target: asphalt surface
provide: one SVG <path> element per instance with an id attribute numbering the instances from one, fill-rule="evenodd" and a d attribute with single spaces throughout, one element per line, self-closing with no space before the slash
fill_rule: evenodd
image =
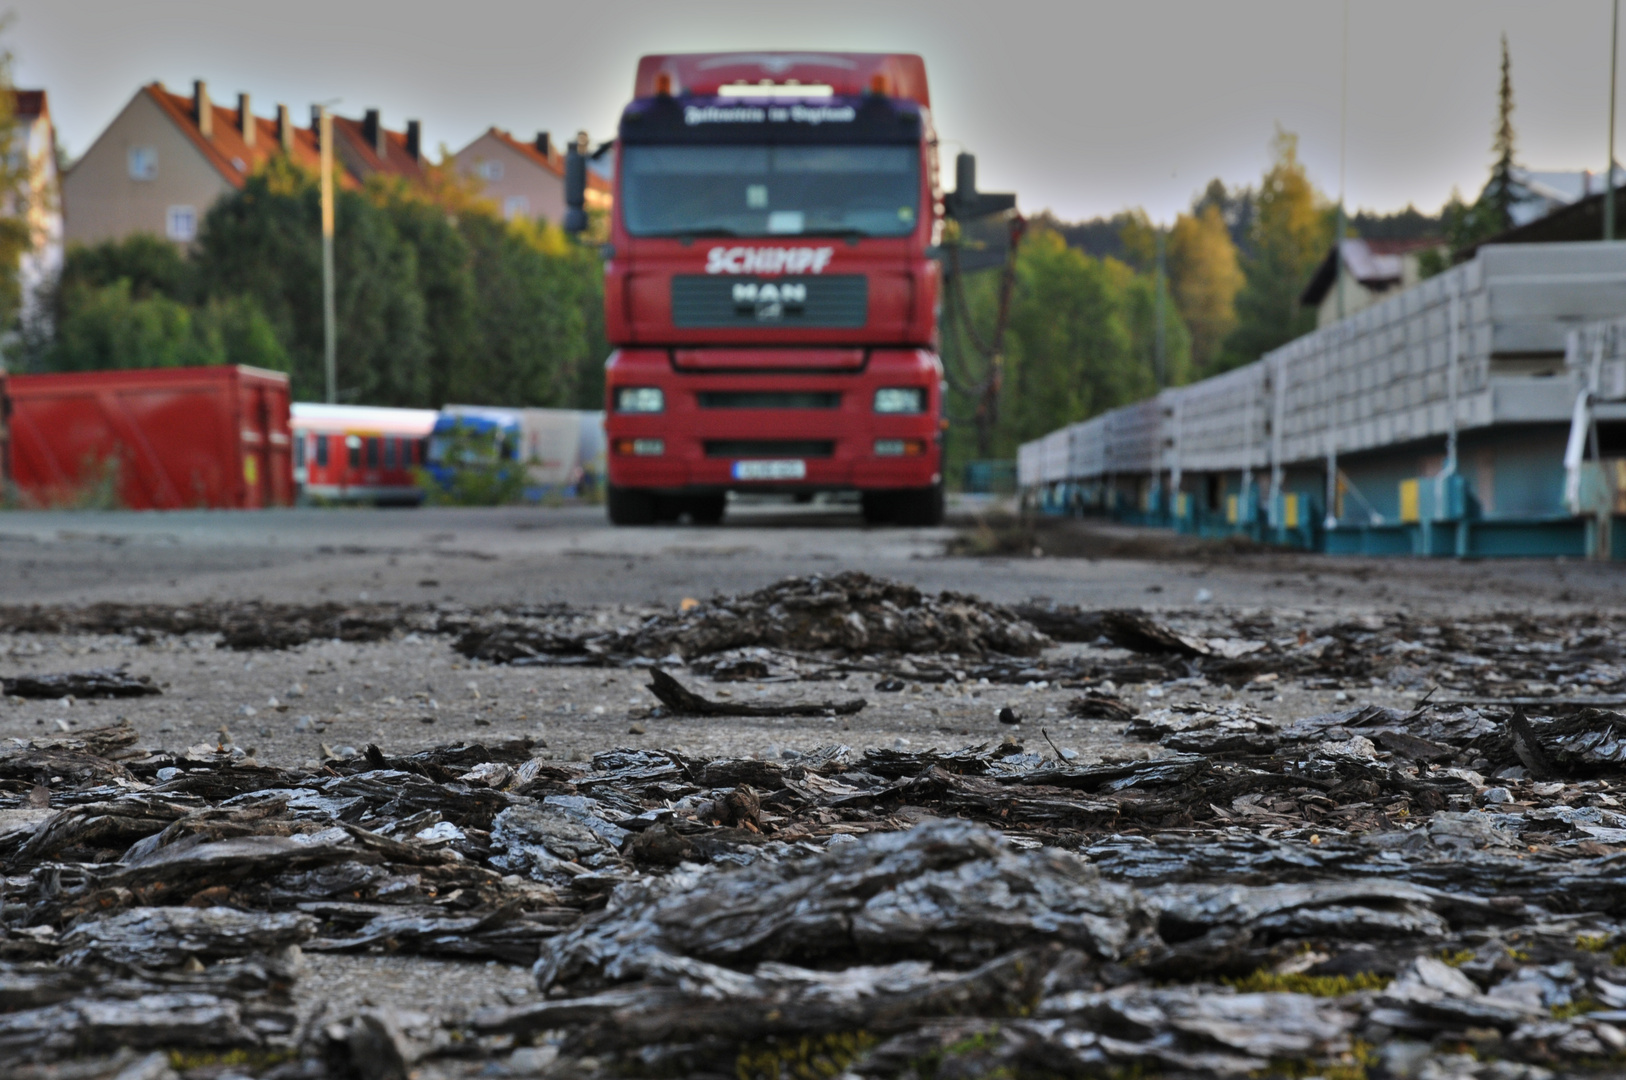
<path id="1" fill-rule="evenodd" d="M 207 599 L 442 601 L 476 604 L 563 601 L 578 605 L 661 604 L 760 587 L 784 576 L 855 569 L 910 582 L 928 590 L 957 589 L 1007 603 L 1038 596 L 1089 606 L 1187 607 L 1193 604 L 1365 611 L 1412 608 L 1463 613 L 1615 604 L 1626 598 L 1626 575 L 1619 566 L 1547 559 L 1486 561 L 1333 558 L 1279 553 L 1236 553 L 1223 547 L 1175 544 L 1165 531 L 1086 526 L 1109 557 L 944 556 L 956 529 L 865 528 L 853 508 L 779 505 L 733 506 L 723 525 L 612 529 L 597 506 L 543 508 L 297 509 L 255 512 L 0 512 L 0 603 L 82 603 L 103 600 L 184 602 Z M 961 505 L 959 521 L 964 525 L 978 507 Z"/>

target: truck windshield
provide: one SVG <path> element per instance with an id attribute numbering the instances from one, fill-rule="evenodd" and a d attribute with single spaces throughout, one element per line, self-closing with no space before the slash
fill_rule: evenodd
<path id="1" fill-rule="evenodd" d="M 801 146 L 625 146 L 621 154 L 622 203 L 626 226 L 634 236 L 722 235 L 737 236 L 834 234 L 894 237 L 912 233 L 919 213 L 919 148 L 914 146 Z"/>

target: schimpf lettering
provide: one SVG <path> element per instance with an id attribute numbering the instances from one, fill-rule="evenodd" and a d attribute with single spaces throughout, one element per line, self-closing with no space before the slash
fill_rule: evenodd
<path id="1" fill-rule="evenodd" d="M 762 275 L 822 273 L 833 257 L 834 247 L 759 248 L 737 247 L 715 247 L 709 250 L 705 271 L 709 274 L 753 274 Z"/>

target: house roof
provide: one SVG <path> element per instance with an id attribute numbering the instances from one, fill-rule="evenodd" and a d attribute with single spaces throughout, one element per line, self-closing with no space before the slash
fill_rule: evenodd
<path id="1" fill-rule="evenodd" d="M 1511 228 L 1456 251 L 1453 256 L 1457 262 L 1471 258 L 1481 246 L 1496 244 L 1601 240 L 1605 194 L 1601 191 L 1596 194 L 1580 199 L 1545 216 Z M 1615 212 L 1617 221 L 1626 223 L 1626 187 L 1618 187 L 1615 192 Z M 1617 235 L 1626 235 L 1626 226 L 1617 230 Z"/>
<path id="2" fill-rule="evenodd" d="M 488 134 L 507 147 L 542 168 L 561 178 L 564 173 L 564 163 L 562 157 L 556 162 L 551 155 L 544 154 L 534 143 L 529 143 L 516 139 L 507 131 L 493 126 L 488 130 Z"/>
<path id="3" fill-rule="evenodd" d="M 186 134 L 203 155 L 234 188 L 242 188 L 253 170 L 281 151 L 276 120 L 250 116 L 255 133 L 253 146 L 245 142 L 239 124 L 239 111 L 211 103 L 211 134 L 205 137 L 193 116 L 193 97 L 169 92 L 160 81 L 143 87 L 143 91 Z M 315 133 L 308 128 L 294 125 L 292 157 L 301 165 L 314 171 L 320 169 L 320 153 Z"/>
<path id="4" fill-rule="evenodd" d="M 515 139 L 508 131 L 492 126 L 487 133 L 512 150 L 538 166 L 561 178 L 564 174 L 564 154 L 544 155 L 534 144 Z M 609 179 L 589 167 L 587 171 L 588 190 L 608 195 L 613 192 L 613 186 Z"/>
<path id="5" fill-rule="evenodd" d="M 412 182 L 422 182 L 425 177 L 423 163 L 409 152 L 407 135 L 403 132 L 384 129 L 384 154 L 380 155 L 366 133 L 365 121 L 334 115 L 332 119 L 336 139 L 343 138 L 356 152 L 366 168 L 366 174 L 381 173 L 400 177 Z"/>
<path id="6" fill-rule="evenodd" d="M 1300 296 L 1300 303 L 1309 306 L 1319 305 L 1331 290 L 1336 276 L 1335 258 L 1341 256 L 1344 267 L 1355 280 L 1369 289 L 1380 290 L 1400 282 L 1403 276 L 1404 256 L 1410 253 L 1441 246 L 1441 241 L 1433 238 L 1401 239 L 1378 239 L 1346 238 L 1329 250 Z"/>

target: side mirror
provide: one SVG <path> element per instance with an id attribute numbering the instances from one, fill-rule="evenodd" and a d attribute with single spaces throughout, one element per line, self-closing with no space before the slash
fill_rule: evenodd
<path id="1" fill-rule="evenodd" d="M 566 209 L 563 226 L 566 231 L 576 235 L 582 232 L 589 226 L 585 206 L 587 184 L 587 161 L 577 145 L 573 143 L 567 149 L 564 179 L 564 198 Z"/>
<path id="2" fill-rule="evenodd" d="M 946 194 L 944 199 L 946 216 L 963 222 L 1004 213 L 1015 208 L 1016 195 L 1008 193 L 991 193 L 979 192 L 976 187 L 976 163 L 974 155 L 962 151 L 956 158 L 956 189 Z"/>

